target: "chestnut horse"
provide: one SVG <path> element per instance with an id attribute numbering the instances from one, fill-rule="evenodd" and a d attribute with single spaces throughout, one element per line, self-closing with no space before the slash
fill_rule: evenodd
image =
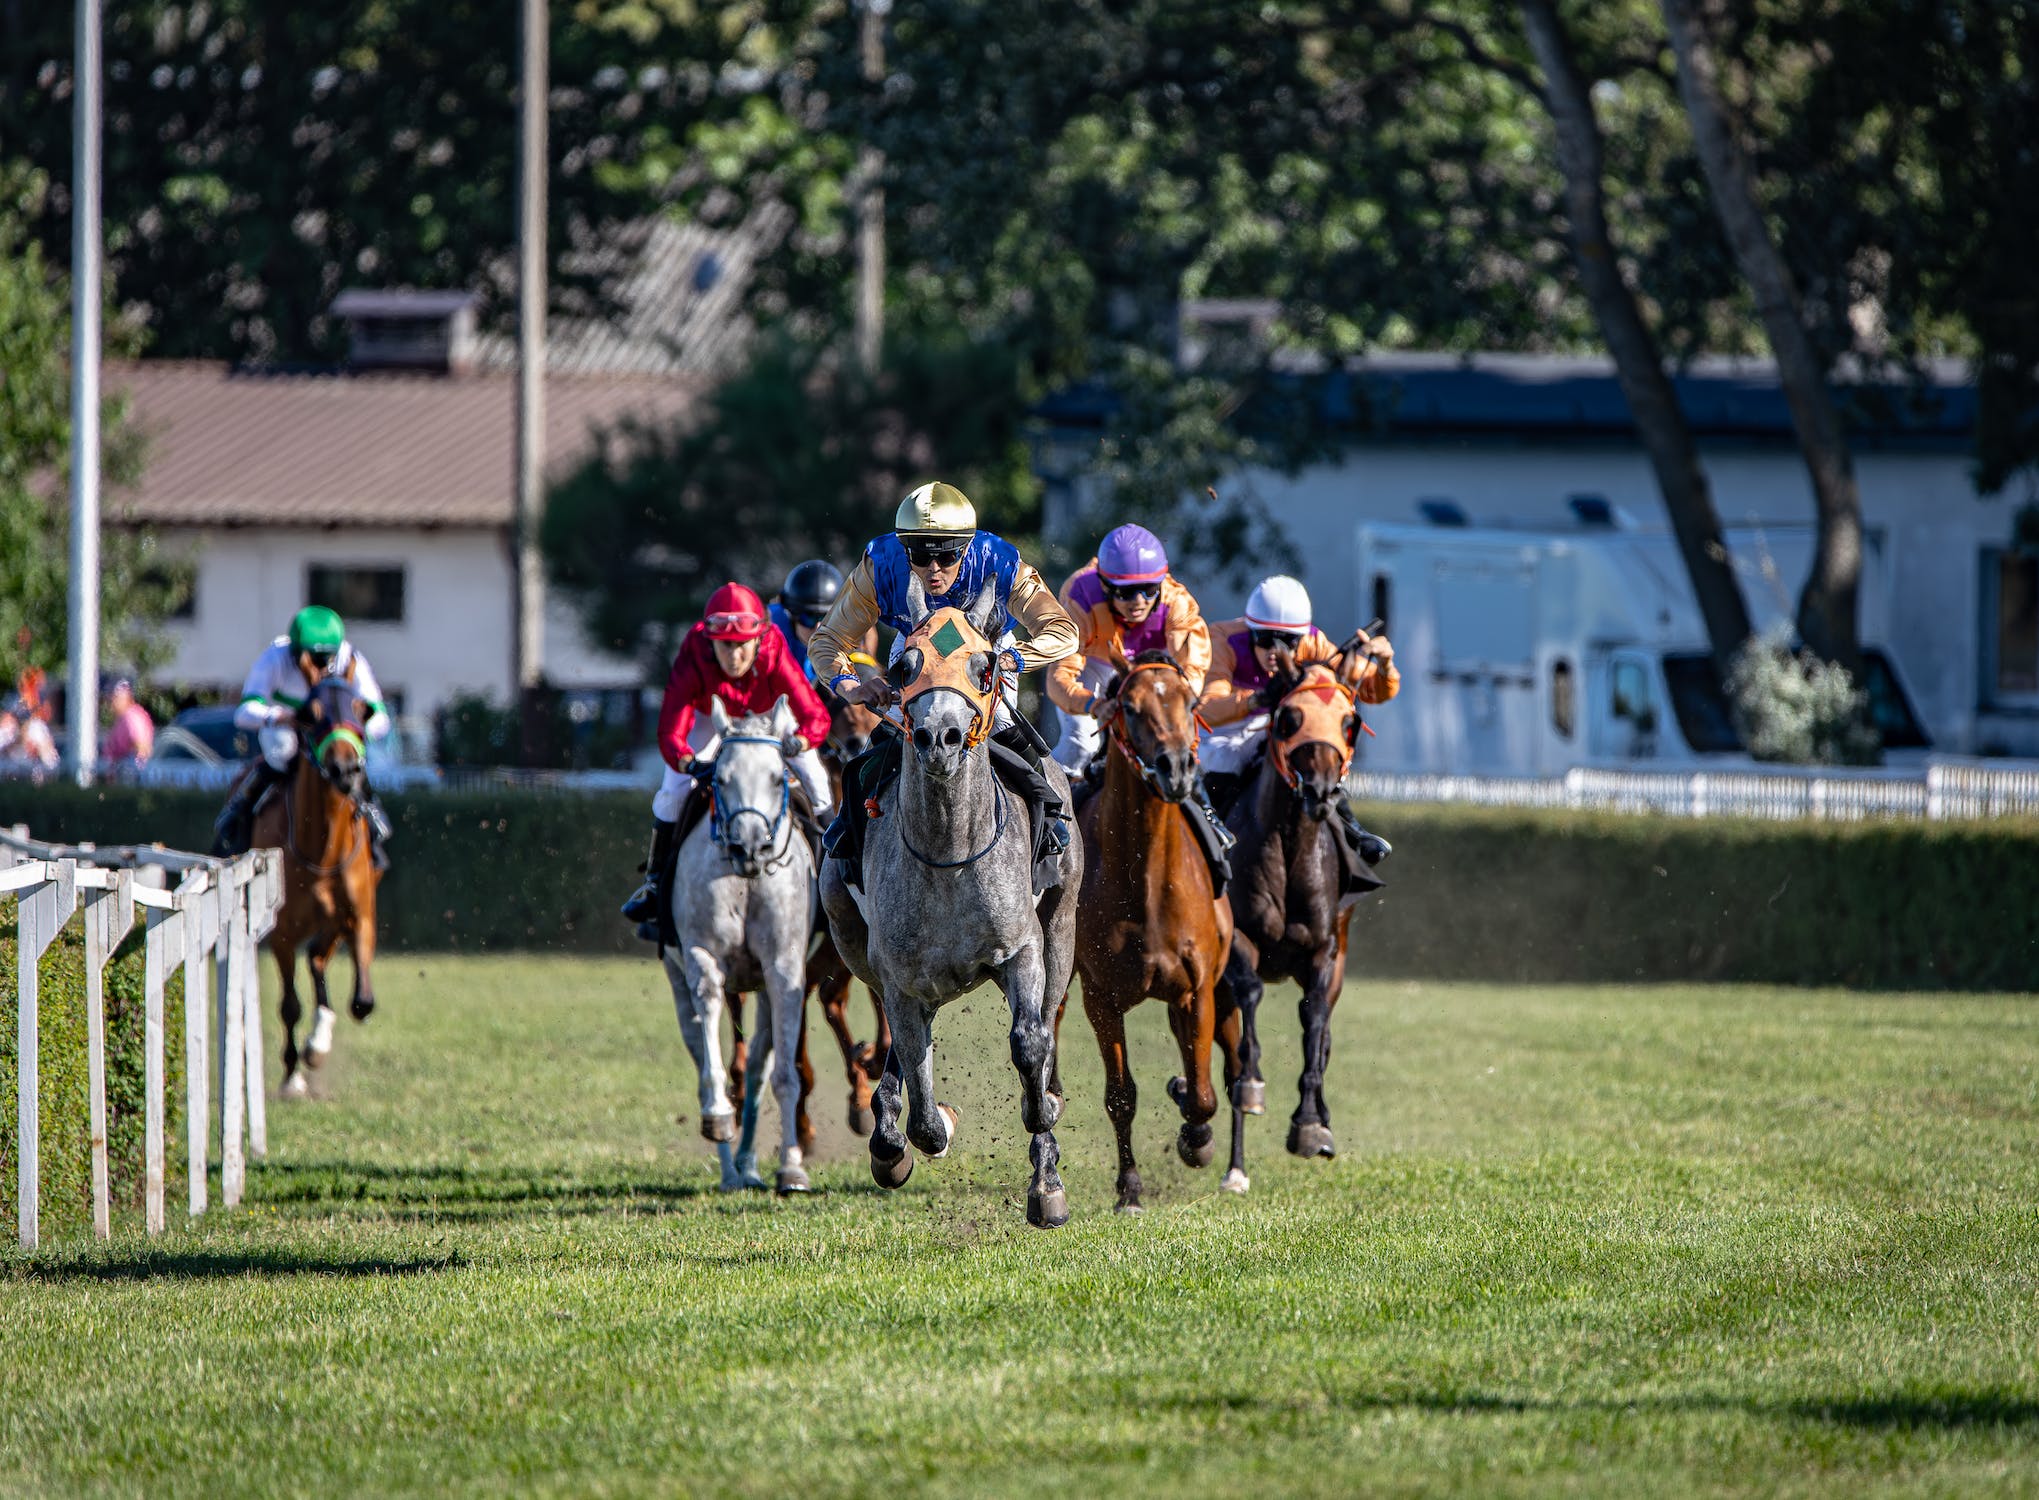
<path id="1" fill-rule="evenodd" d="M 1167 652 L 1143 652 L 1107 690 L 1099 719 L 1108 732 L 1102 787 L 1077 814 L 1088 859 L 1077 914 L 1076 966 L 1082 981 L 1082 1000 L 1104 1060 L 1106 1109 L 1118 1140 L 1117 1210 L 1140 1213 L 1142 1185 L 1130 1139 L 1138 1100 L 1126 1050 L 1125 1015 L 1147 998 L 1162 1000 L 1181 1053 L 1183 1073 L 1169 1081 L 1168 1093 L 1183 1115 L 1176 1151 L 1187 1166 L 1207 1167 L 1215 1154 L 1211 1121 L 1218 1107 L 1210 1076 L 1216 990 L 1234 934 L 1230 900 L 1216 893 L 1209 865 L 1180 804 L 1195 791 L 1197 771 L 1196 697 L 1179 663 Z"/>
<path id="2" fill-rule="evenodd" d="M 381 874 L 373 866 L 368 823 L 359 801 L 365 786 L 364 704 L 348 681 L 327 678 L 316 687 L 298 717 L 299 750 L 289 775 L 255 813 L 253 845 L 283 850 L 284 900 L 267 943 L 280 972 L 285 1098 L 302 1097 L 309 1091 L 299 1062 L 318 1067 L 331 1050 L 334 1018 L 327 993 L 326 968 L 339 943 L 346 941 L 355 969 L 350 1009 L 356 1021 L 365 1021 L 376 1005 L 370 972 L 375 950 L 375 900 Z M 300 1055 L 295 1030 L 303 1012 L 296 989 L 297 953 L 306 947 L 317 1008 L 306 1051 Z"/>
<path id="3" fill-rule="evenodd" d="M 1238 841 L 1233 851 L 1235 931 L 1218 996 L 1218 1032 L 1225 1056 L 1224 1076 L 1233 1104 L 1231 1156 L 1223 1187 L 1243 1194 L 1250 1184 L 1244 1169 L 1244 1115 L 1264 1112 L 1264 1095 L 1256 1017 L 1266 980 L 1292 979 L 1302 986 L 1303 1061 L 1298 1104 L 1287 1136 L 1287 1150 L 1302 1157 L 1330 1157 L 1336 1152 L 1322 1086 L 1330 1051 L 1330 1020 L 1345 978 L 1349 918 L 1359 894 L 1345 889 L 1338 833 L 1332 824 L 1360 726 L 1353 680 L 1366 659 L 1349 647 L 1331 662 L 1298 667 L 1285 648 L 1279 649 L 1273 687 L 1278 697 L 1260 770 L 1235 803 L 1227 821 Z"/>

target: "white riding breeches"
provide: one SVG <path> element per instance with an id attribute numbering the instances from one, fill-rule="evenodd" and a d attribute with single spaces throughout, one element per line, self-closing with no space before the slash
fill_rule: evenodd
<path id="1" fill-rule="evenodd" d="M 263 759 L 272 770 L 280 772 L 288 770 L 297 752 L 298 738 L 295 728 L 288 724 L 268 724 L 257 730 L 258 745 Z"/>
<path id="2" fill-rule="evenodd" d="M 817 817 L 826 818 L 833 812 L 833 806 L 827 774 L 818 752 L 810 747 L 788 762 L 789 770 L 808 796 Z M 675 822 L 697 779 L 691 772 L 677 771 L 668 766 L 652 803 L 653 817 L 660 822 Z"/>
<path id="3" fill-rule="evenodd" d="M 1203 770 L 1209 773 L 1235 773 L 1243 769 L 1264 741 L 1270 721 L 1269 714 L 1259 713 L 1242 720 L 1205 731 L 1200 735 L 1199 756 Z"/>
<path id="4" fill-rule="evenodd" d="M 1081 771 L 1095 754 L 1100 744 L 1100 731 L 1096 719 L 1089 715 L 1057 709 L 1061 724 L 1061 736 L 1053 752 L 1054 760 L 1073 775 Z M 1110 684 L 1118 670 L 1111 662 L 1092 658 L 1085 661 L 1079 677 L 1080 685 L 1094 694 Z"/>
<path id="5" fill-rule="evenodd" d="M 655 820 L 668 823 L 676 821 L 687 796 L 691 792 L 696 779 L 691 773 L 678 771 L 666 766 L 660 786 L 652 801 L 652 809 Z"/>

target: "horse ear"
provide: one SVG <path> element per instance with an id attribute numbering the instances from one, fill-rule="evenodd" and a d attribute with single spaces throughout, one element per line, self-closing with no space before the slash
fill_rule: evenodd
<path id="1" fill-rule="evenodd" d="M 925 588 L 918 575 L 909 570 L 906 585 L 907 618 L 908 624 L 907 633 L 911 634 L 918 629 L 931 613 L 927 605 Z"/>
<path id="2" fill-rule="evenodd" d="M 770 716 L 773 734 L 783 742 L 789 743 L 798 737 L 798 722 L 790 706 L 787 695 L 781 693 L 774 703 Z"/>
<path id="3" fill-rule="evenodd" d="M 718 736 L 726 734 L 732 721 L 720 696 L 711 697 L 710 721 Z"/>
<path id="4" fill-rule="evenodd" d="M 966 616 L 978 633 L 988 641 L 994 641 L 993 618 L 998 606 L 995 587 L 988 583 L 965 610 Z"/>

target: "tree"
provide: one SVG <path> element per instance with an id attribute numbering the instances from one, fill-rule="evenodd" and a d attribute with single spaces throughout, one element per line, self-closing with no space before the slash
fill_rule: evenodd
<path id="1" fill-rule="evenodd" d="M 1858 600 L 1862 555 L 1861 500 L 1839 412 L 1826 384 L 1826 370 L 1808 331 L 1794 278 L 1764 219 L 1744 153 L 1736 137 L 1721 90 L 1718 62 L 1693 0 L 1660 0 L 1677 63 L 1680 95 L 1690 118 L 1696 154 L 1705 173 L 1717 213 L 1761 316 L 1812 483 L 1817 521 L 1814 565 L 1800 596 L 1797 626 L 1807 648 L 1854 674 L 1860 671 Z"/>
<path id="2" fill-rule="evenodd" d="M 69 515 L 64 501 L 70 444 L 68 283 L 50 270 L 22 224 L 37 208 L 45 187 L 39 174 L 17 163 L 0 161 L 0 674 L 10 681 L 25 667 L 38 666 L 56 676 L 67 670 Z M 107 661 L 144 673 L 168 659 L 169 649 L 158 627 L 189 589 L 188 570 L 163 556 L 148 532 L 109 527 L 101 541 L 102 652 Z M 116 486 L 139 473 L 141 447 L 118 399 L 109 399 L 102 416 L 105 474 Z"/>
<path id="3" fill-rule="evenodd" d="M 1582 288 L 1591 306 L 1654 472 L 1707 631 L 1715 670 L 1725 684 L 1742 648 L 1754 631 L 1728 555 L 1708 480 L 1655 339 L 1632 288 L 1623 276 L 1607 222 L 1604 189 L 1604 149 L 1588 86 L 1553 0 L 1523 0 L 1522 11 L 1528 38 L 1542 72 L 1542 94 L 1554 125 L 1558 160 L 1565 179 L 1566 226 Z"/>

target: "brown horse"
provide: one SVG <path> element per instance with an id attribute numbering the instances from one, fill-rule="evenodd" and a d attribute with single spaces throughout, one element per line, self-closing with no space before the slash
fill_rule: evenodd
<path id="1" fill-rule="evenodd" d="M 299 1060 L 316 1068 L 331 1049 L 333 1022 L 326 981 L 327 965 L 340 942 L 348 943 L 355 977 L 349 1010 L 357 1021 L 365 1021 L 376 1005 L 370 971 L 375 951 L 375 901 L 381 873 L 374 868 L 367 820 L 359 801 L 365 785 L 364 705 L 348 682 L 331 678 L 320 683 L 298 717 L 299 752 L 279 791 L 270 795 L 255 814 L 253 845 L 283 850 L 284 901 L 267 943 L 280 971 L 285 1097 L 302 1097 L 308 1090 Z M 295 1029 L 303 1013 L 296 989 L 297 953 L 306 947 L 317 1008 L 307 1050 L 300 1055 Z"/>
<path id="2" fill-rule="evenodd" d="M 1299 669 L 1284 647 L 1272 685 L 1277 699 L 1261 769 L 1236 802 L 1227 820 L 1238 841 L 1233 852 L 1235 930 L 1218 997 L 1218 1032 L 1225 1054 L 1224 1076 L 1233 1104 L 1233 1131 L 1226 1189 L 1244 1193 L 1250 1184 L 1244 1169 L 1244 1115 L 1264 1112 L 1264 1093 L 1256 1019 L 1266 980 L 1293 979 L 1302 986 L 1303 1067 L 1286 1149 L 1302 1157 L 1331 1157 L 1336 1151 L 1322 1085 L 1330 1054 L 1330 1020 L 1345 978 L 1349 916 L 1359 894 L 1348 889 L 1333 819 L 1360 726 L 1353 682 L 1365 659 L 1349 648 L 1330 664 L 1315 663 Z"/>
<path id="3" fill-rule="evenodd" d="M 1163 1001 L 1182 1057 L 1183 1074 L 1170 1080 L 1167 1091 L 1184 1116 L 1176 1147 L 1190 1167 L 1207 1167 L 1215 1154 L 1210 1122 L 1218 1109 L 1210 1068 L 1215 1019 L 1214 993 L 1234 935 L 1230 900 L 1215 893 L 1211 871 L 1180 804 L 1194 792 L 1197 772 L 1196 698 L 1180 665 L 1166 652 L 1145 652 L 1108 688 L 1100 719 L 1109 733 L 1101 788 L 1078 814 L 1087 859 L 1077 914 L 1076 966 L 1082 981 L 1082 999 L 1104 1060 L 1106 1109 L 1118 1140 L 1117 1210 L 1140 1213 L 1142 1184 L 1130 1140 L 1138 1100 L 1126 1049 L 1125 1014 L 1148 997 Z"/>

